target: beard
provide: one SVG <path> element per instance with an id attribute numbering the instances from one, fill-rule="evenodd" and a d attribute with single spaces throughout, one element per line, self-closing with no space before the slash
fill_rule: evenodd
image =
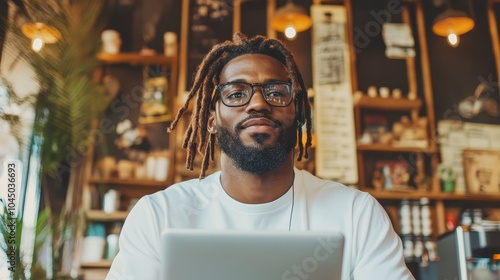
<path id="1" fill-rule="evenodd" d="M 284 128 L 282 123 L 275 119 L 268 116 L 257 116 L 253 115 L 238 123 L 235 127 L 234 132 L 222 126 L 217 126 L 218 133 L 217 140 L 221 151 L 228 155 L 239 169 L 250 173 L 259 174 L 265 173 L 276 169 L 284 164 L 292 150 L 295 146 L 297 139 L 296 131 L 297 127 L 295 123 L 289 127 Z M 265 117 L 276 123 L 279 130 L 279 134 L 276 143 L 273 145 L 253 147 L 244 145 L 239 136 L 241 124 L 247 120 L 256 117 Z M 250 136 L 258 143 L 262 145 L 264 141 L 270 137 L 268 134 L 256 133 Z"/>

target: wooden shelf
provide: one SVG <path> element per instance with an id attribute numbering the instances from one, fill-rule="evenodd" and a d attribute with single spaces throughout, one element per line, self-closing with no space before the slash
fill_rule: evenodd
<path id="1" fill-rule="evenodd" d="M 170 165 L 167 171 L 168 177 L 164 181 L 129 179 L 122 179 L 115 177 L 103 179 L 90 177 L 98 159 L 94 159 L 96 146 L 91 145 L 91 150 L 87 154 L 84 184 L 82 200 L 82 208 L 85 212 L 86 221 L 101 222 L 105 223 L 106 231 L 118 229 L 118 225 L 115 226 L 113 222 L 122 222 L 128 217 L 128 211 L 117 211 L 110 213 L 103 212 L 96 206 L 102 202 L 104 193 L 113 188 L 119 192 L 121 208 L 125 210 L 134 200 L 165 189 L 174 183 L 174 171 L 175 161 L 172 155 L 176 148 L 176 135 L 172 133 L 164 136 L 168 142 L 168 146 Z M 178 55 L 167 56 L 162 53 L 149 55 L 138 52 L 124 52 L 116 54 L 101 53 L 96 56 L 100 63 L 93 75 L 94 81 L 102 83 L 104 76 L 110 73 L 122 79 L 137 78 L 144 80 L 159 74 L 163 76 L 168 75 L 168 89 L 166 93 L 169 97 L 165 104 L 169 107 L 169 112 L 174 110 L 174 104 L 177 94 L 178 72 Z M 104 279 L 113 261 L 108 259 L 95 262 L 82 262 L 80 267 L 85 279 Z M 158 117 L 152 118 L 139 118 L 139 122 L 144 123 L 172 121 L 172 114 L 162 118 Z M 77 233 L 77 239 L 80 245 L 86 232 L 83 226 Z M 93 128 L 97 127 L 99 120 L 96 116 L 93 123 Z M 90 138 L 89 142 L 96 143 L 95 139 Z M 145 70 L 152 70 L 149 66 L 156 68 L 153 72 Z M 75 252 L 77 255 L 81 248 L 76 248 Z M 117 157 L 114 153 L 109 155 Z"/>
<path id="2" fill-rule="evenodd" d="M 126 211 L 118 211 L 110 213 L 105 212 L 101 210 L 90 210 L 86 212 L 86 216 L 87 220 L 92 221 L 124 221 L 129 213 Z"/>
<path id="3" fill-rule="evenodd" d="M 113 260 L 107 259 L 96 262 L 83 262 L 79 265 L 84 268 L 110 268 Z"/>
<path id="4" fill-rule="evenodd" d="M 392 111 L 404 111 L 419 110 L 423 104 L 421 99 L 412 100 L 405 98 L 397 98 L 399 99 L 392 98 L 372 97 L 368 97 L 366 94 L 361 96 L 355 96 L 354 101 L 354 106 L 365 109 L 391 110 Z"/>
<path id="5" fill-rule="evenodd" d="M 475 201 L 479 202 L 483 201 L 496 202 L 500 202 L 500 194 L 466 194 L 444 193 L 427 192 L 415 191 L 380 191 L 369 189 L 361 189 L 364 191 L 368 192 L 377 199 L 384 200 L 390 200 L 413 199 L 419 199 L 425 197 L 434 200 L 461 201 Z"/>
<path id="6" fill-rule="evenodd" d="M 361 144 L 357 146 L 357 150 L 360 151 L 386 152 L 405 152 L 410 153 L 414 152 L 423 153 L 436 153 L 437 149 L 434 147 L 428 147 L 424 148 L 418 147 L 414 147 L 394 146 L 379 144 Z"/>
<path id="7" fill-rule="evenodd" d="M 134 65 L 140 64 L 145 65 L 166 64 L 170 64 L 176 62 L 177 57 L 173 56 L 166 56 L 162 54 L 147 55 L 143 55 L 139 53 L 122 53 L 114 54 L 100 53 L 97 57 L 99 60 L 107 64 L 130 64 Z"/>

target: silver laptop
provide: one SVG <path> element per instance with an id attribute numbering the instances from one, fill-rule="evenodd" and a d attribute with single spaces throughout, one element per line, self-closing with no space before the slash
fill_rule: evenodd
<path id="1" fill-rule="evenodd" d="M 316 280 L 340 280 L 341 276 L 344 241 L 342 234 L 335 232 L 307 232 L 263 231 L 248 231 L 185 229 L 170 229 L 162 234 L 162 280 L 169 280 L 297 280 L 301 279 Z"/>

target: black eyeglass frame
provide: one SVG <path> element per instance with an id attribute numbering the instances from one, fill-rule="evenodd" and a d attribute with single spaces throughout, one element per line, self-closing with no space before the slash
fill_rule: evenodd
<path id="1" fill-rule="evenodd" d="M 290 105 L 294 99 L 294 95 L 292 91 L 292 84 L 288 82 L 281 82 L 275 81 L 277 82 L 257 83 L 249 83 L 241 81 L 231 81 L 221 84 L 217 85 L 215 88 L 215 94 L 212 100 L 213 105 L 212 108 L 214 108 L 216 100 L 220 98 L 222 102 L 225 106 L 230 107 L 240 107 L 248 105 L 253 96 L 255 92 L 254 87 L 259 85 L 261 88 L 261 93 L 263 97 L 267 104 L 274 107 L 286 107 Z M 231 84 L 242 84 L 249 85 L 251 89 L 251 93 L 249 99 L 244 103 L 236 105 L 230 105 L 226 104 L 222 98 L 220 97 L 220 93 L 223 87 Z M 290 100 L 284 105 L 278 105 L 270 104 L 265 95 L 264 94 L 264 87 L 271 85 L 285 85 L 288 87 L 291 94 Z"/>

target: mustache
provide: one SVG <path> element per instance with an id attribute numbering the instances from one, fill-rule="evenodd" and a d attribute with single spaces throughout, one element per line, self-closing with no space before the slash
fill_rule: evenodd
<path id="1" fill-rule="evenodd" d="M 235 127 L 237 132 L 241 130 L 241 128 L 246 121 L 256 118 L 265 118 L 270 120 L 275 123 L 277 127 L 282 128 L 283 126 L 282 122 L 281 122 L 275 118 L 274 118 L 269 115 L 265 113 L 253 113 L 241 121 L 237 123 Z"/>

